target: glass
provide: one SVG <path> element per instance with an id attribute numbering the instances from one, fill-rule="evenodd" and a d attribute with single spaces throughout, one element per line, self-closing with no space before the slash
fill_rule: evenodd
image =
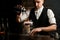
<path id="1" fill-rule="evenodd" d="M 25 21 L 24 23 L 23 34 L 29 34 L 31 29 L 32 29 L 33 22 L 31 20 L 29 21 Z"/>

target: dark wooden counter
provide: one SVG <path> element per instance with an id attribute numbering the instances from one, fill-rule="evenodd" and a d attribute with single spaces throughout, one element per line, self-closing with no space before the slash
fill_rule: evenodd
<path id="1" fill-rule="evenodd" d="M 8 38 L 10 39 L 8 40 L 15 40 L 13 39 L 18 40 L 52 40 L 52 38 L 48 35 L 38 35 L 30 36 L 27 34 L 9 34 Z M 53 40 L 54 40 L 54 39 L 53 38 Z"/>

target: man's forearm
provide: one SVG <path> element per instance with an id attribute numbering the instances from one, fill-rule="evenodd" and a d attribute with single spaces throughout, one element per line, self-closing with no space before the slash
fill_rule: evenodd
<path id="1" fill-rule="evenodd" d="M 45 27 L 41 27 L 42 31 L 48 31 L 46 32 L 50 31 L 53 31 L 57 29 L 57 26 L 55 25 L 50 25 L 52 26 Z"/>

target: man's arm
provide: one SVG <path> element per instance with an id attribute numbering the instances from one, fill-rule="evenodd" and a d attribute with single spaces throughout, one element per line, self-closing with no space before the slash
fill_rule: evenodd
<path id="1" fill-rule="evenodd" d="M 55 16 L 52 10 L 50 9 L 47 10 L 47 15 L 49 19 L 49 23 L 52 24 L 44 29 L 44 27 L 42 29 L 46 31 L 52 31 L 57 29 L 57 25 L 56 25 L 56 19 L 55 19 Z M 46 30 L 45 29 L 46 29 Z M 48 30 L 47 29 L 48 29 Z"/>
<path id="2" fill-rule="evenodd" d="M 32 36 L 37 32 L 46 31 L 44 32 L 54 31 L 58 28 L 57 27 L 56 25 L 52 25 L 47 27 L 46 27 L 34 28 L 30 33 L 31 37 Z"/>
<path id="3" fill-rule="evenodd" d="M 52 26 L 44 27 L 39 28 L 43 31 L 48 31 L 46 32 L 51 31 L 57 30 L 57 25 L 50 25 Z"/>

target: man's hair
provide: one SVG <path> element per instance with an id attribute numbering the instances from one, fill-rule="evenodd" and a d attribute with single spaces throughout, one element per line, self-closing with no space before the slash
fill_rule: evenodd
<path id="1" fill-rule="evenodd" d="M 42 0 L 44 1 L 46 0 Z M 34 0 L 33 1 L 34 3 Z"/>

